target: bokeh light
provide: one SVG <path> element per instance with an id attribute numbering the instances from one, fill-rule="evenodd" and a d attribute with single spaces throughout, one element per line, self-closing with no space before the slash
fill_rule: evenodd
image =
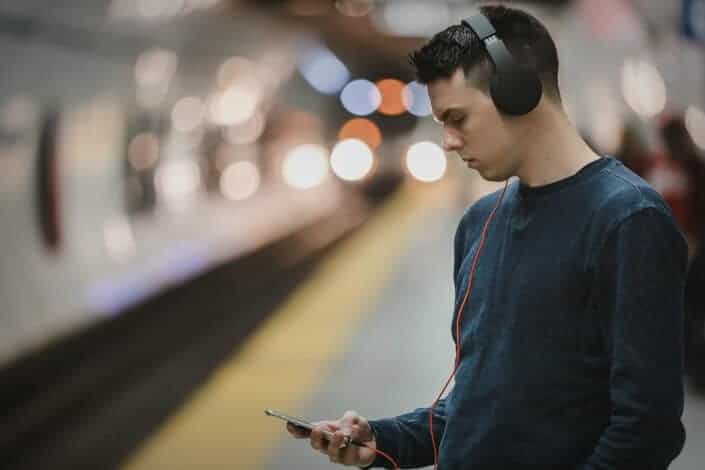
<path id="1" fill-rule="evenodd" d="M 255 142 L 262 134 L 265 128 L 266 120 L 264 113 L 258 110 L 254 115 L 244 122 L 239 124 L 229 126 L 223 130 L 223 138 L 228 142 L 234 144 L 246 144 Z"/>
<path id="2" fill-rule="evenodd" d="M 382 140 L 382 135 L 378 126 L 373 122 L 365 118 L 355 118 L 346 122 L 341 128 L 338 134 L 338 140 L 353 139 L 357 139 L 365 143 L 370 149 L 374 150 L 378 148 Z"/>
<path id="3" fill-rule="evenodd" d="M 395 2 L 384 2 L 378 14 L 373 15 L 373 25 L 384 33 L 406 37 L 427 37 L 449 25 L 451 21 L 451 15 L 449 7 L 446 2 L 440 2 L 436 0 L 407 0 Z"/>
<path id="4" fill-rule="evenodd" d="M 317 91 L 324 94 L 334 94 L 340 91 L 350 78 L 349 72 L 347 68 L 330 50 L 319 44 L 306 48 L 299 58 L 298 69 L 301 74 L 308 83 Z"/>
<path id="5" fill-rule="evenodd" d="M 368 80 L 364 79 L 359 79 L 349 82 L 342 91 L 340 98 L 344 108 L 352 114 L 360 116 L 365 116 L 371 114 L 377 110 L 381 103 L 382 97 L 379 90 L 375 84 Z"/>
<path id="6" fill-rule="evenodd" d="M 223 91 L 214 93 L 210 98 L 209 103 L 209 117 L 212 122 L 218 125 L 227 126 L 238 125 L 244 123 L 253 117 L 259 105 L 263 91 L 260 84 L 252 78 L 247 79 L 243 78 L 236 81 Z"/>
<path id="7" fill-rule="evenodd" d="M 148 132 L 138 134 L 132 138 L 128 146 L 128 160 L 133 168 L 138 171 L 143 171 L 152 168 L 158 160 L 160 147 L 158 138 L 154 133 Z"/>
<path id="8" fill-rule="evenodd" d="M 356 139 L 347 139 L 338 143 L 334 148 L 331 154 L 331 167 L 333 172 L 340 178 L 346 181 L 358 181 L 363 179 L 369 174 L 373 167 L 374 161 L 374 157 L 372 151 L 363 141 Z"/>
<path id="9" fill-rule="evenodd" d="M 686 109 L 685 116 L 685 125 L 694 143 L 701 149 L 705 150 L 705 111 L 694 106 L 690 106 Z"/>
<path id="10" fill-rule="evenodd" d="M 168 206 L 175 208 L 183 207 L 187 203 L 193 200 L 200 187 L 200 171 L 198 165 L 191 160 L 185 159 L 175 159 L 159 166 L 155 174 L 155 186 L 161 200 Z"/>
<path id="11" fill-rule="evenodd" d="M 405 86 L 404 82 L 394 79 L 385 79 L 377 82 L 376 86 L 381 96 L 381 100 L 377 110 L 381 113 L 387 115 L 398 115 L 403 114 L 406 110 L 402 97 L 402 93 Z"/>
<path id="12" fill-rule="evenodd" d="M 297 189 L 308 189 L 313 188 L 322 184 L 328 174 L 328 155 L 327 151 L 323 146 L 315 144 L 303 144 L 292 149 L 284 158 L 282 169 L 282 174 L 285 182 L 290 186 Z"/>
<path id="13" fill-rule="evenodd" d="M 260 186 L 260 174 L 256 165 L 250 161 L 238 161 L 232 163 L 227 166 L 221 175 L 220 180 L 220 189 L 224 196 L 230 200 L 237 201 L 246 199 L 254 194 Z"/>
<path id="14" fill-rule="evenodd" d="M 664 81 L 658 69 L 652 64 L 644 60 L 631 58 L 625 61 L 622 70 L 622 89 L 625 100 L 630 107 L 638 114 L 645 117 L 652 117 L 662 112 L 666 104 L 666 90 Z"/>
<path id="15" fill-rule="evenodd" d="M 178 56 L 173 52 L 166 49 L 158 48 L 153 48 L 145 51 L 138 56 L 135 66 L 134 74 L 137 87 L 137 100 L 138 104 L 146 108 L 154 108 L 160 105 L 166 97 L 172 80 L 178 66 Z"/>
<path id="16" fill-rule="evenodd" d="M 249 59 L 242 56 L 235 56 L 226 60 L 219 68 L 216 77 L 217 86 L 222 89 L 229 87 L 232 83 L 240 79 L 246 78 L 253 78 L 256 73 L 256 65 Z"/>
<path id="17" fill-rule="evenodd" d="M 445 174 L 447 167 L 447 158 L 442 148 L 433 142 L 423 141 L 410 146 L 405 157 L 405 165 L 410 174 L 416 179 L 423 182 L 434 182 L 440 180 Z"/>
<path id="18" fill-rule="evenodd" d="M 113 260 L 119 263 L 123 263 L 128 261 L 136 254 L 136 244 L 133 231 L 128 219 L 123 216 L 114 216 L 106 221 L 103 230 L 104 241 L 107 253 Z"/>
<path id="19" fill-rule="evenodd" d="M 402 102 L 408 112 L 416 116 L 423 117 L 431 115 L 432 111 L 430 99 L 428 95 L 427 87 L 421 84 L 416 81 L 412 81 L 405 86 L 402 92 Z"/>
<path id="20" fill-rule="evenodd" d="M 606 79 L 592 79 L 585 88 L 584 92 L 587 99 L 587 107 L 589 114 L 589 121 L 590 134 L 597 149 L 603 153 L 613 154 L 618 151 L 622 138 L 624 124 L 616 94 Z"/>
<path id="21" fill-rule="evenodd" d="M 205 113 L 205 108 L 202 100 L 196 97 L 186 97 L 178 101 L 174 107 L 171 115 L 173 128 L 177 131 L 185 133 L 193 132 L 203 124 Z"/>
<path id="22" fill-rule="evenodd" d="M 178 66 L 178 56 L 173 52 L 169 50 L 160 48 L 153 48 L 145 51 L 139 55 L 135 65 L 135 80 L 139 86 L 148 87 L 157 86 L 166 82 L 170 81 Z"/>

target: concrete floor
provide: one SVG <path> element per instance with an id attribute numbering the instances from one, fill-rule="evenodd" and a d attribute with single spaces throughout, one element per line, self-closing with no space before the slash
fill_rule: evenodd
<path id="1" fill-rule="evenodd" d="M 369 418 L 392 416 L 429 404 L 433 401 L 452 369 L 453 353 L 450 332 L 452 309 L 452 239 L 462 207 L 445 207 L 419 223 L 407 251 L 399 261 L 395 274 L 373 305 L 374 310 L 356 331 L 349 333 L 347 344 L 340 345 L 346 352 L 328 366 L 323 384 L 297 412 L 312 421 L 338 418 L 347 410 L 355 410 Z M 674 470 L 699 470 L 705 466 L 705 397 L 698 397 L 688 388 L 684 422 L 688 435 L 684 450 L 670 468 Z M 312 450 L 306 440 L 295 440 L 282 432 L 282 438 L 276 443 L 267 464 L 261 468 L 268 470 L 303 469 L 314 470 L 336 468 L 326 457 Z"/>

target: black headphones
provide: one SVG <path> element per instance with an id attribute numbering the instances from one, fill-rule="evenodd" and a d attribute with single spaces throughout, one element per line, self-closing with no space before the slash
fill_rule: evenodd
<path id="1" fill-rule="evenodd" d="M 469 28 L 483 45 L 495 67 L 495 71 L 490 80 L 490 95 L 495 105 L 501 112 L 515 116 L 527 114 L 537 106 L 542 96 L 542 84 L 536 72 L 530 68 L 519 65 L 514 59 L 505 44 L 498 36 L 494 27 L 485 15 L 479 13 L 468 18 L 462 20 L 461 24 Z"/>

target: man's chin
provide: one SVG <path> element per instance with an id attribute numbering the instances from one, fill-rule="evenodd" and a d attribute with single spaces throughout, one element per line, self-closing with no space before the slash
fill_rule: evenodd
<path id="1" fill-rule="evenodd" d="M 486 168 L 478 168 L 476 170 L 484 180 L 491 182 L 502 182 L 506 181 L 509 177 L 504 175 L 497 172 L 494 172 Z"/>

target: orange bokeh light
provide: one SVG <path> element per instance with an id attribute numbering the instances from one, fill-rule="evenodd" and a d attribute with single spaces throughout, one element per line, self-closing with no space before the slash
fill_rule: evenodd
<path id="1" fill-rule="evenodd" d="M 368 119 L 362 118 L 355 118 L 348 121 L 343 125 L 338 134 L 338 140 L 353 139 L 358 139 L 364 142 L 373 150 L 374 150 L 381 144 L 382 136 L 378 126 Z"/>
<path id="2" fill-rule="evenodd" d="M 376 85 L 381 95 L 382 99 L 378 109 L 380 113 L 388 115 L 398 115 L 403 114 L 406 110 L 402 96 L 405 84 L 399 80 L 395 79 L 384 79 L 377 82 Z"/>

